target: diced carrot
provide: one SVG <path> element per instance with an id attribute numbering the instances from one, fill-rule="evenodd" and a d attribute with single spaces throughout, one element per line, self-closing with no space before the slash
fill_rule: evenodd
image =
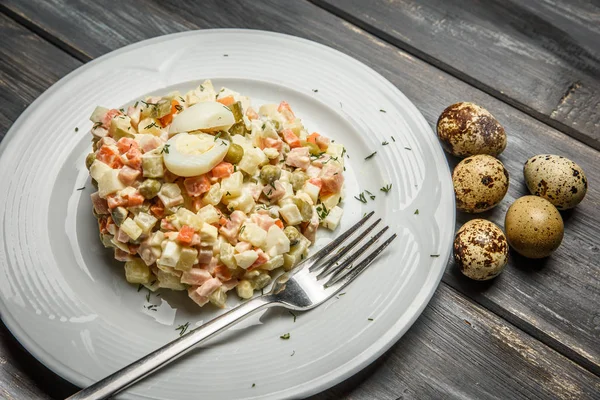
<path id="1" fill-rule="evenodd" d="M 122 137 L 117 143 L 117 147 L 118 149 L 121 154 L 127 153 L 130 149 L 135 148 L 139 148 L 139 147 L 138 143 L 134 140 L 130 138 L 124 137 Z"/>
<path id="2" fill-rule="evenodd" d="M 234 168 L 233 164 L 226 162 L 221 162 L 215 166 L 212 170 L 211 172 L 212 172 L 213 177 L 221 178 L 225 178 L 230 176 L 234 172 Z"/>
<path id="3" fill-rule="evenodd" d="M 218 102 L 226 106 L 229 106 L 235 103 L 235 100 L 233 96 L 231 95 L 224 97 L 217 99 L 217 103 Z"/>
<path id="4" fill-rule="evenodd" d="M 259 118 L 259 116 L 256 112 L 252 107 L 248 107 L 247 112 L 246 110 L 246 115 L 250 120 L 254 120 Z"/>
<path id="5" fill-rule="evenodd" d="M 133 147 L 130 149 L 125 153 L 126 165 L 134 169 L 142 171 L 142 154 L 138 147 Z"/>
<path id="6" fill-rule="evenodd" d="M 222 217 L 219 220 L 219 225 L 224 226 L 227 222 L 228 220 L 226 218 Z"/>
<path id="7" fill-rule="evenodd" d="M 106 234 L 108 233 L 107 226 L 107 217 L 103 217 L 105 216 L 98 218 L 99 230 L 99 232 L 102 234 Z"/>
<path id="8" fill-rule="evenodd" d="M 131 244 L 127 244 L 127 245 L 129 249 L 129 253 L 133 255 L 137 254 L 138 250 L 140 246 L 140 245 Z"/>
<path id="9" fill-rule="evenodd" d="M 232 276 L 231 272 L 227 266 L 223 265 L 219 265 L 215 267 L 214 272 L 215 277 L 219 278 L 221 281 L 225 281 L 229 280 L 233 277 Z"/>
<path id="10" fill-rule="evenodd" d="M 205 174 L 200 176 L 192 177 L 184 179 L 184 186 L 189 196 L 196 197 L 201 195 L 209 191 L 211 186 L 208 178 Z"/>
<path id="11" fill-rule="evenodd" d="M 157 218 L 163 218 L 165 210 L 164 205 L 161 200 L 157 197 L 155 202 L 150 208 L 151 213 Z"/>
<path id="12" fill-rule="evenodd" d="M 107 202 L 109 209 L 113 209 L 120 206 L 126 206 L 128 203 L 128 199 L 122 197 L 116 194 L 110 194 L 112 195 L 107 195 Z"/>
<path id="13" fill-rule="evenodd" d="M 116 147 L 107 145 L 103 145 L 96 153 L 96 159 L 106 164 L 114 169 L 122 167 L 124 165 L 120 159 L 120 155 Z"/>
<path id="14" fill-rule="evenodd" d="M 275 221 L 275 225 L 282 229 L 284 229 L 284 227 L 283 223 L 280 219 L 276 219 Z"/>
<path id="15" fill-rule="evenodd" d="M 187 225 L 183 225 L 178 234 L 177 239 L 178 242 L 185 246 L 190 246 L 195 232 L 193 228 Z"/>
<path id="16" fill-rule="evenodd" d="M 316 144 L 316 140 L 320 135 L 316 132 L 313 133 L 307 137 L 307 142 L 311 143 Z"/>
<path id="17" fill-rule="evenodd" d="M 320 188 L 322 188 L 323 184 L 321 179 L 319 178 L 312 178 L 308 180 L 308 182 Z"/>
<path id="18" fill-rule="evenodd" d="M 295 116 L 290 106 L 286 101 L 282 101 L 279 105 L 278 108 L 278 112 L 280 112 L 288 121 L 289 122 L 293 121 L 295 118 Z"/>
<path id="19" fill-rule="evenodd" d="M 291 129 L 283 129 L 281 133 L 282 133 L 284 141 L 292 148 L 300 147 L 301 145 L 299 138 L 295 135 Z"/>
<path id="20" fill-rule="evenodd" d="M 144 202 L 145 198 L 136 190 L 136 191 L 128 196 L 128 204 L 127 202 L 128 207 L 132 207 L 142 205 Z"/>

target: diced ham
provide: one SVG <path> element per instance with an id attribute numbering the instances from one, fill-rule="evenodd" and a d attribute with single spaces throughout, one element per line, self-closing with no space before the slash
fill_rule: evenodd
<path id="1" fill-rule="evenodd" d="M 269 138 L 264 138 L 263 141 L 264 147 L 269 148 L 273 148 L 280 152 L 281 152 L 283 146 L 283 142 L 281 139 L 277 139 L 271 138 L 267 137 Z"/>
<path id="2" fill-rule="evenodd" d="M 149 152 L 157 148 L 163 144 L 162 140 L 159 138 L 155 136 L 148 135 L 144 135 L 139 141 L 140 141 L 140 146 L 141 150 L 145 153 Z"/>
<path id="3" fill-rule="evenodd" d="M 262 185 L 258 183 L 249 183 L 244 186 L 244 188 L 252 197 L 256 202 L 258 200 L 263 189 Z"/>
<path id="4" fill-rule="evenodd" d="M 97 146 L 98 149 L 105 145 L 110 146 L 116 146 L 117 144 L 117 142 L 112 138 L 107 136 L 102 138 L 98 141 Z"/>
<path id="5" fill-rule="evenodd" d="M 199 268 L 191 268 L 190 270 L 184 271 L 181 277 L 181 283 L 187 284 L 195 286 L 199 286 L 207 281 L 212 278 L 211 274 L 207 271 L 203 269 Z"/>
<path id="6" fill-rule="evenodd" d="M 127 206 L 128 202 L 128 199 L 119 195 L 115 194 L 113 194 L 107 196 L 107 204 L 110 210 L 111 209 L 121 206 Z"/>
<path id="7" fill-rule="evenodd" d="M 321 172 L 321 168 L 313 165 L 312 165 L 307 168 L 306 173 L 309 178 L 314 178 L 319 177 Z"/>
<path id="8" fill-rule="evenodd" d="M 106 199 L 101 199 L 98 192 L 95 192 L 90 195 L 92 202 L 93 206 L 96 213 L 101 215 L 110 213 Z"/>
<path id="9" fill-rule="evenodd" d="M 171 222 L 164 218 L 160 220 L 162 221 L 161 222 L 160 226 L 161 230 L 172 231 L 176 231 L 175 225 L 174 227 Z"/>
<path id="10" fill-rule="evenodd" d="M 119 171 L 118 176 L 119 180 L 125 185 L 127 186 L 131 186 L 141 174 L 141 173 L 138 169 L 134 169 L 126 165 Z"/>
<path id="11" fill-rule="evenodd" d="M 344 178 L 342 172 L 342 167 L 337 163 L 327 163 L 323 168 L 320 176 L 322 183 L 322 188 L 321 192 L 326 194 L 329 193 L 339 193 L 341 190 L 344 182 Z"/>
<path id="12" fill-rule="evenodd" d="M 212 247 L 208 246 L 203 246 L 199 248 L 198 257 L 198 263 L 201 264 L 208 264 L 212 261 L 213 257 L 213 252 Z"/>
<path id="13" fill-rule="evenodd" d="M 205 282 L 196 290 L 199 296 L 208 296 L 211 294 L 222 285 L 221 281 L 220 280 L 215 278 L 211 278 Z"/>
<path id="14" fill-rule="evenodd" d="M 128 115 L 131 121 L 131 125 L 137 130 L 140 119 L 141 113 L 141 109 L 138 104 L 138 107 L 135 107 L 129 106 L 127 110 L 127 117 Z"/>
<path id="15" fill-rule="evenodd" d="M 295 116 L 290 106 L 286 101 L 282 101 L 279 105 L 278 108 L 278 112 L 279 112 L 285 117 L 288 122 L 292 122 L 295 118 Z"/>
<path id="16" fill-rule="evenodd" d="M 130 138 L 124 137 L 122 137 L 117 143 L 117 147 L 118 149 L 121 154 L 127 153 L 130 149 L 135 148 L 139 148 L 139 147 L 138 143 L 134 140 Z"/>
<path id="17" fill-rule="evenodd" d="M 306 227 L 303 229 L 302 234 L 313 243 L 314 243 L 316 235 L 317 230 L 320 222 L 318 214 L 314 209 L 313 212 L 311 219 Z"/>
<path id="18" fill-rule="evenodd" d="M 154 249 L 150 244 L 151 236 L 141 243 L 137 251 L 137 252 L 140 257 L 145 263 L 145 264 L 149 266 L 155 263 L 157 259 L 160 252 Z"/>
<path id="19" fill-rule="evenodd" d="M 123 230 L 119 228 L 115 237 L 116 240 L 122 243 L 127 243 L 130 239 L 130 238 Z"/>
<path id="20" fill-rule="evenodd" d="M 235 246 L 235 251 L 238 253 L 242 253 L 245 251 L 251 250 L 252 249 L 252 245 L 250 243 L 241 241 L 243 242 L 238 242 Z"/>
<path id="21" fill-rule="evenodd" d="M 249 120 L 254 120 L 259 118 L 259 116 L 256 112 L 252 107 L 248 107 L 247 111 L 246 112 L 246 116 L 247 116 Z"/>
<path id="22" fill-rule="evenodd" d="M 221 162 L 215 166 L 211 171 L 213 177 L 220 178 L 226 178 L 233 174 L 234 170 L 234 168 L 233 164 L 226 162 Z"/>
<path id="23" fill-rule="evenodd" d="M 275 202 L 281 199 L 286 193 L 285 189 L 281 183 L 278 180 L 273 182 L 273 185 L 268 185 L 264 187 L 262 191 L 265 195 L 271 202 Z"/>
<path id="24" fill-rule="evenodd" d="M 101 118 L 102 125 L 104 128 L 109 129 L 113 118 L 119 115 L 122 115 L 120 111 L 116 109 L 111 109 Z"/>
<path id="25" fill-rule="evenodd" d="M 193 247 L 200 246 L 201 244 L 201 238 L 199 234 L 195 233 L 192 238 L 192 240 L 190 245 Z"/>
<path id="26" fill-rule="evenodd" d="M 198 291 L 200 287 L 198 286 L 193 286 L 188 289 L 188 296 L 197 304 L 201 307 L 205 305 L 209 301 L 208 296 L 201 296 L 198 292 Z"/>
<path id="27" fill-rule="evenodd" d="M 137 253 L 140 246 L 138 245 L 129 243 L 128 245 L 129 253 L 132 255 L 138 254 Z"/>
<path id="28" fill-rule="evenodd" d="M 321 154 L 318 158 L 312 161 L 312 166 L 319 167 L 317 168 L 321 168 L 331 160 L 333 158 L 328 154 Z"/>
<path id="29" fill-rule="evenodd" d="M 231 243 L 233 244 L 237 243 L 237 236 L 240 228 L 246 217 L 242 211 L 237 210 L 232 212 L 229 219 L 226 224 L 219 229 L 221 235 Z"/>
<path id="30" fill-rule="evenodd" d="M 274 225 L 276 220 L 267 215 L 263 214 L 254 214 L 251 216 L 251 220 L 261 228 L 266 231 L 268 231 L 270 227 Z"/>
<path id="31" fill-rule="evenodd" d="M 114 253 L 114 257 L 117 261 L 126 262 L 131 260 L 133 258 L 132 257 L 129 253 L 118 248 L 115 248 Z"/>
<path id="32" fill-rule="evenodd" d="M 256 251 L 258 255 L 258 257 L 256 260 L 247 270 L 250 271 L 259 267 L 265 263 L 269 260 L 269 256 L 261 249 L 257 249 Z"/>
<path id="33" fill-rule="evenodd" d="M 184 186 L 189 196 L 196 197 L 201 195 L 209 191 L 211 186 L 208 178 L 205 174 L 200 176 L 192 177 L 184 179 Z"/>
<path id="34" fill-rule="evenodd" d="M 299 148 L 293 148 L 287 155 L 285 163 L 290 166 L 300 168 L 306 170 L 310 165 L 309 149 L 305 147 Z"/>
<path id="35" fill-rule="evenodd" d="M 239 282 L 239 280 L 235 278 L 233 278 L 226 281 L 222 282 L 222 287 L 224 290 L 226 292 L 236 287 Z"/>
<path id="36" fill-rule="evenodd" d="M 324 151 L 328 148 L 330 143 L 330 139 L 324 136 L 320 135 L 316 137 L 316 144 L 318 145 L 320 149 Z"/>

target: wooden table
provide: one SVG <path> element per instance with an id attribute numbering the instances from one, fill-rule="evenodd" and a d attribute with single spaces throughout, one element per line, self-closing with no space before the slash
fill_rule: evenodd
<path id="1" fill-rule="evenodd" d="M 314 397 L 318 399 L 531 398 L 587 399 L 600 397 L 600 5 L 580 0 L 524 0 L 519 2 L 460 0 L 398 0 L 232 1 L 217 0 L 204 2 L 131 0 L 118 4 L 107 0 L 83 1 L 52 0 L 0 1 L 0 97 L 0 139 L 26 107 L 48 87 L 83 63 L 128 44 L 168 33 L 207 28 L 246 28 L 268 30 L 299 36 L 328 45 L 362 61 L 386 77 L 414 102 L 432 126 L 444 107 L 458 101 L 470 100 L 490 110 L 506 128 L 509 143 L 501 158 L 511 175 L 510 191 L 499 206 L 483 215 L 502 226 L 507 207 L 526 192 L 522 174 L 523 162 L 537 153 L 556 153 L 574 160 L 586 171 L 590 185 L 586 199 L 576 209 L 563 213 L 566 231 L 561 248 L 549 258 L 537 262 L 514 255 L 504 273 L 491 282 L 473 282 L 462 276 L 450 259 L 445 276 L 429 306 L 408 333 L 381 358 L 350 379 Z M 0 397 L 12 399 L 63 398 L 78 390 L 33 359 L 2 324 L 0 331 Z M 473 217 L 460 214 L 458 224 Z"/>

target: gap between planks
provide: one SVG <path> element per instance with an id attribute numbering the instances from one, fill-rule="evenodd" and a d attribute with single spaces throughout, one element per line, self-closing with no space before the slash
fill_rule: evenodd
<path id="1" fill-rule="evenodd" d="M 356 26 L 362 30 L 393 46 L 398 48 L 415 57 L 482 91 L 491 96 L 513 107 L 535 119 L 559 131 L 596 150 L 600 150 L 600 148 L 591 144 L 588 137 L 575 129 L 552 118 L 559 111 L 560 107 L 565 101 L 567 97 L 582 85 L 578 82 L 573 82 L 565 91 L 562 99 L 554 108 L 550 115 L 546 115 L 523 103 L 506 95 L 502 92 L 483 82 L 465 73 L 443 61 L 422 51 L 406 42 L 396 38 L 380 29 L 357 17 L 352 14 L 322 0 L 306 0 L 309 2 L 329 13 L 346 21 Z"/>

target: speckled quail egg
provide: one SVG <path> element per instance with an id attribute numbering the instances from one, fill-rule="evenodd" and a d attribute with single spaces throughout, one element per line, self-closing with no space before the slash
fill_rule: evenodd
<path id="1" fill-rule="evenodd" d="M 545 154 L 535 156 L 529 159 L 524 166 L 524 175 L 527 186 L 531 194 L 545 198 L 553 204 L 557 209 L 562 210 L 573 208 L 582 201 L 586 194 L 587 190 L 587 180 L 581 167 L 574 162 L 564 157 L 555 155 Z"/>
<path id="2" fill-rule="evenodd" d="M 476 155 L 464 159 L 455 167 L 452 178 L 455 192 L 456 206 L 459 210 L 471 213 L 479 213 L 490 209 L 496 206 L 504 197 L 508 189 L 509 183 L 509 174 L 500 161 L 493 157 L 488 155 Z"/>
<path id="3" fill-rule="evenodd" d="M 508 243 L 504 234 L 500 228 L 492 222 L 481 219 L 474 219 L 464 224 L 458 231 L 455 237 L 454 244 L 454 259 L 463 274 L 472 279 L 477 280 L 486 280 L 491 279 L 499 275 L 507 264 L 508 260 Z"/>
<path id="4" fill-rule="evenodd" d="M 447 107 L 441 114 L 437 122 L 437 134 L 445 150 L 454 155 L 460 157 L 482 154 L 497 156 L 505 149 L 507 141 L 504 128 L 490 112 L 474 103 L 466 102 L 460 102 Z"/>
<path id="5" fill-rule="evenodd" d="M 548 256 L 559 247 L 563 238 L 564 228 L 562 217 L 554 205 L 547 200 L 541 197 L 529 195 L 519 198 L 511 205 L 506 214 L 505 221 L 505 228 L 507 238 L 511 247 L 523 256 L 530 258 L 543 258 Z"/>

